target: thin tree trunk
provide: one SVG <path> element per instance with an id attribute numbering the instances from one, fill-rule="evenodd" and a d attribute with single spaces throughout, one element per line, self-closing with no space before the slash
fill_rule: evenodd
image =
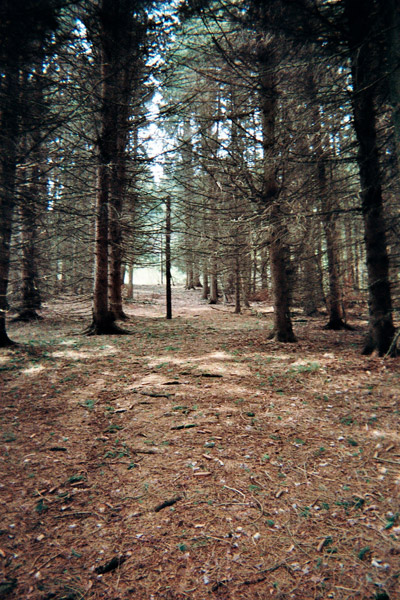
<path id="1" fill-rule="evenodd" d="M 203 266 L 202 270 L 203 274 L 203 285 L 202 296 L 201 296 L 203 300 L 207 300 L 208 299 L 209 291 L 209 284 L 208 269 L 207 260 L 205 257 L 203 260 Z"/>
<path id="2" fill-rule="evenodd" d="M 241 314 L 241 284 L 240 261 L 238 252 L 236 252 L 235 259 L 235 305 L 234 314 Z"/>
<path id="3" fill-rule="evenodd" d="M 325 235 L 328 270 L 329 294 L 327 299 L 328 319 L 325 329 L 336 330 L 353 329 L 343 321 L 341 306 L 341 289 L 339 273 L 338 235 L 333 211 L 335 206 L 327 175 L 326 160 L 330 151 L 328 140 L 323 136 L 317 96 L 317 85 L 314 72 L 310 71 L 307 78 L 307 88 L 313 107 L 313 119 L 314 139 L 313 143 L 316 161 L 318 190 L 319 200 L 323 214 L 322 221 Z"/>
<path id="4" fill-rule="evenodd" d="M 134 271 L 133 265 L 129 264 L 127 270 L 128 274 L 127 291 L 126 298 L 129 300 L 133 300 L 133 269 Z"/>
<path id="5" fill-rule="evenodd" d="M 172 305 L 171 282 L 171 200 L 168 195 L 166 202 L 166 232 L 165 236 L 166 276 L 166 319 L 172 319 Z"/>
<path id="6" fill-rule="evenodd" d="M 211 257 L 210 276 L 210 285 L 209 304 L 217 304 L 218 300 L 218 281 L 217 262 L 217 258 L 214 252 Z"/>

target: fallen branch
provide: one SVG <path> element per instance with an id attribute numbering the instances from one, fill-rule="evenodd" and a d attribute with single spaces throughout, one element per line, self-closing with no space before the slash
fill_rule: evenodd
<path id="1" fill-rule="evenodd" d="M 183 496 L 176 496 L 172 498 L 165 501 L 158 505 L 154 508 L 154 512 L 158 512 L 165 508 L 169 507 L 173 505 L 183 498 L 181 497 Z"/>
<path id="2" fill-rule="evenodd" d="M 382 462 L 391 464 L 396 465 L 400 465 L 400 461 L 394 461 L 389 459 L 385 459 L 377 457 L 373 457 L 375 458 L 373 459 L 379 462 Z"/>
<path id="3" fill-rule="evenodd" d="M 126 560 L 126 556 L 121 555 L 117 557 L 113 557 L 110 561 L 100 566 L 95 569 L 95 572 L 99 574 L 104 574 L 112 571 L 116 569 L 123 564 Z"/>
<path id="4" fill-rule="evenodd" d="M 257 577 L 253 579 L 246 580 L 242 582 L 242 585 L 253 585 L 262 582 L 267 578 L 267 574 L 275 571 L 282 567 L 286 568 L 290 573 L 291 570 L 285 562 L 280 562 L 266 569 L 262 570 L 260 575 Z"/>
<path id="5" fill-rule="evenodd" d="M 139 393 L 142 395 L 143 395 L 156 398 L 169 398 L 172 394 L 161 393 L 155 392 L 143 392 L 145 391 Z"/>

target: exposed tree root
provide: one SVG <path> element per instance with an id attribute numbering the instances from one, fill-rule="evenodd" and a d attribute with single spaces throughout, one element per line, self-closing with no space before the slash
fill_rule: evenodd
<path id="1" fill-rule="evenodd" d="M 296 343 L 297 339 L 293 332 L 293 331 L 290 330 L 286 332 L 280 332 L 273 329 L 269 334 L 267 338 L 269 340 L 273 340 L 284 343 Z"/>
<path id="2" fill-rule="evenodd" d="M 355 328 L 349 325 L 339 318 L 340 319 L 330 319 L 328 323 L 324 326 L 323 327 L 324 330 L 333 330 L 337 331 L 342 330 L 355 331 Z"/>
<path id="3" fill-rule="evenodd" d="M 2 333 L 1 335 L 0 333 L 0 348 L 10 347 L 15 346 L 19 345 L 18 344 L 9 338 L 6 333 Z"/>
<path id="4" fill-rule="evenodd" d="M 100 322 L 93 319 L 92 323 L 81 333 L 84 335 L 90 336 L 97 335 L 130 335 L 131 332 L 120 327 L 115 323 L 115 319 L 113 315 L 109 315 L 106 319 L 104 319 Z"/>
<path id="5" fill-rule="evenodd" d="M 122 310 L 115 313 L 114 311 L 114 320 L 128 321 L 129 320 L 129 316 Z"/>
<path id="6" fill-rule="evenodd" d="M 362 350 L 361 354 L 367 356 L 371 355 L 376 349 L 380 357 L 386 356 L 395 357 L 399 355 L 399 349 L 397 348 L 397 344 L 400 334 L 400 330 L 398 330 L 396 334 L 384 336 L 380 340 L 376 341 L 372 332 L 370 331 L 367 336 Z"/>

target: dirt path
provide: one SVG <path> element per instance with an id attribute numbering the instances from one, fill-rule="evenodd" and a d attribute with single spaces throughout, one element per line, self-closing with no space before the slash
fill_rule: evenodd
<path id="1" fill-rule="evenodd" d="M 300 343 L 285 345 L 266 340 L 271 321 L 268 306 L 255 305 L 243 315 L 232 315 L 232 307 L 218 306 L 215 310 L 200 300 L 200 293 L 174 289 L 174 320 L 164 320 L 163 289 L 149 286 L 135 291 L 135 301 L 128 306 L 132 336 L 86 338 L 78 335 L 90 318 L 89 304 L 65 297 L 43 310 L 44 321 L 30 325 L 11 325 L 10 334 L 23 345 L 1 352 L 1 503 L 0 558 L 3 570 L 0 585 L 0 598 L 146 600 L 293 598 L 299 600 L 322 599 L 400 599 L 400 501 L 399 360 L 360 357 L 359 352 L 363 323 L 357 321 L 358 333 L 322 331 L 323 320 L 294 319 Z"/>

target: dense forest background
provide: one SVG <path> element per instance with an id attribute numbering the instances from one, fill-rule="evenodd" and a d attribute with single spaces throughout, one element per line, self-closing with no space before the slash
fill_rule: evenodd
<path id="1" fill-rule="evenodd" d="M 0 9 L 0 244 L 0 344 L 11 344 L 5 322 L 11 308 L 21 320 L 37 319 L 42 302 L 66 293 L 93 298 L 93 322 L 88 324 L 87 333 L 124 333 L 115 321 L 124 320 L 123 297 L 131 299 L 134 267 L 162 263 L 169 284 L 171 263 L 185 272 L 187 289 L 201 287 L 203 298 L 210 302 L 233 301 L 237 314 L 255 298 L 269 300 L 274 306 L 274 328 L 271 335 L 281 342 L 295 342 L 290 310 L 299 308 L 308 316 L 327 310 L 326 328 L 350 328 L 347 319 L 349 308 L 369 312 L 369 333 L 362 352 L 394 353 L 396 342 L 393 314 L 399 309 L 400 77 L 400 10 L 396 1 L 358 0 L 237 0 L 153 2 L 140 0 L 3 0 Z"/>

